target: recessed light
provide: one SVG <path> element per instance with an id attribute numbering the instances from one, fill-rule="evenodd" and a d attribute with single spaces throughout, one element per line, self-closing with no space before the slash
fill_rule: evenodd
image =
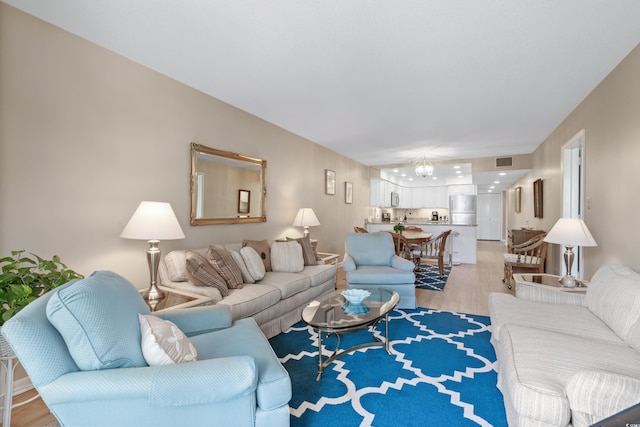
<path id="1" fill-rule="evenodd" d="M 395 173 L 398 173 L 400 171 L 397 169 L 393 169 L 394 174 Z"/>
<path id="2" fill-rule="evenodd" d="M 402 177 L 406 177 L 406 173 L 402 173 L 401 176 Z"/>
<path id="3" fill-rule="evenodd" d="M 493 184 L 498 184 L 501 182 L 497 180 L 493 182 L 495 183 Z"/>
<path id="4" fill-rule="evenodd" d="M 462 173 L 459 169 L 458 171 L 457 169 L 456 174 L 461 174 Z"/>
<path id="5" fill-rule="evenodd" d="M 505 176 L 506 174 L 506 172 L 500 172 L 499 175 L 501 176 Z"/>
<path id="6" fill-rule="evenodd" d="M 464 178 L 464 176 L 462 175 L 458 175 L 458 178 Z"/>
<path id="7" fill-rule="evenodd" d="M 489 189 L 488 192 L 490 193 L 494 190 Z"/>
<path id="8" fill-rule="evenodd" d="M 454 165 L 453 167 L 454 169 L 458 169 L 461 167 L 458 165 Z"/>
<path id="9" fill-rule="evenodd" d="M 439 178 L 435 176 L 431 178 L 434 180 L 437 180 Z"/>

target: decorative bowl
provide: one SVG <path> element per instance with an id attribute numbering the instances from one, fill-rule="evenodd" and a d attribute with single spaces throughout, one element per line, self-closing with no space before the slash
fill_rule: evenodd
<path id="1" fill-rule="evenodd" d="M 351 304 L 361 304 L 365 299 L 372 294 L 367 290 L 359 289 L 348 289 L 341 292 L 344 298 Z"/>
<path id="2" fill-rule="evenodd" d="M 359 304 L 352 304 L 349 302 L 342 306 L 342 311 L 343 311 L 348 314 L 364 314 L 369 312 L 369 307 L 361 303 Z"/>

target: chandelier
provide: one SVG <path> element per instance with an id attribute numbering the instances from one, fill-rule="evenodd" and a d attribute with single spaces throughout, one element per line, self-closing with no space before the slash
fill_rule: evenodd
<path id="1" fill-rule="evenodd" d="M 415 166 L 415 174 L 418 176 L 422 176 L 424 179 L 425 177 L 433 175 L 434 171 L 434 167 L 433 167 L 432 163 L 427 161 L 425 156 L 423 156 L 422 160 L 420 160 L 416 161 Z"/>

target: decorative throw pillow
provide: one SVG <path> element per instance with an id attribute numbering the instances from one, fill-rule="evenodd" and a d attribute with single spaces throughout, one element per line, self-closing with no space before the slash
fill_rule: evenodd
<path id="1" fill-rule="evenodd" d="M 169 278 L 172 282 L 182 282 L 188 279 L 187 271 L 185 270 L 186 252 L 188 251 L 182 250 L 175 250 L 170 252 L 166 255 L 164 259 L 168 274 Z"/>
<path id="2" fill-rule="evenodd" d="M 256 281 L 262 280 L 266 273 L 264 265 L 260 256 L 252 247 L 247 246 L 240 249 L 240 253 L 249 272 Z"/>
<path id="3" fill-rule="evenodd" d="M 209 286 L 214 287 L 219 290 L 220 294 L 224 297 L 229 295 L 229 290 L 225 280 L 204 256 L 197 252 L 193 251 L 188 251 L 186 255 L 186 268 L 189 279 L 194 285 L 201 286 Z"/>
<path id="4" fill-rule="evenodd" d="M 242 274 L 239 267 L 233 259 L 232 255 L 228 251 L 210 246 L 207 255 L 207 259 L 218 273 L 225 281 L 229 289 L 238 289 L 243 287 Z"/>
<path id="5" fill-rule="evenodd" d="M 248 240 L 244 240 L 242 244 L 243 247 L 247 246 L 251 247 L 256 250 L 263 262 L 265 267 L 265 271 L 272 271 L 270 250 L 270 246 L 267 240 L 258 241 Z"/>
<path id="6" fill-rule="evenodd" d="M 310 238 L 307 236 L 300 238 L 291 238 L 287 237 L 287 241 L 297 241 L 300 245 L 302 249 L 302 252 L 305 266 L 312 265 L 317 265 L 317 254 L 315 250 L 312 245 Z"/>
<path id="7" fill-rule="evenodd" d="M 242 256 L 240 252 L 234 251 L 230 251 L 231 255 L 238 266 L 241 272 L 243 283 L 247 283 L 250 284 L 255 283 L 255 279 L 249 271 Z"/>
<path id="8" fill-rule="evenodd" d="M 287 242 L 275 242 L 271 248 L 271 262 L 273 271 L 280 272 L 287 272 L 294 273 L 301 272 L 304 268 L 304 262 L 301 245 L 295 241 L 289 241 Z"/>
<path id="9" fill-rule="evenodd" d="M 197 351 L 191 342 L 179 328 L 173 323 L 153 315 L 145 315 L 139 314 L 138 317 L 140 325 L 142 352 L 146 361 L 149 366 L 155 366 L 195 361 L 197 360 Z"/>

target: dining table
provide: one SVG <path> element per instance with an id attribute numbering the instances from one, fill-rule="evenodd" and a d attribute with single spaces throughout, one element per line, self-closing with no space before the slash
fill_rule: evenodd
<path id="1" fill-rule="evenodd" d="M 426 242 L 432 238 L 432 233 L 421 231 L 404 230 L 401 235 L 404 236 L 408 243 L 413 244 L 420 245 Z"/>

